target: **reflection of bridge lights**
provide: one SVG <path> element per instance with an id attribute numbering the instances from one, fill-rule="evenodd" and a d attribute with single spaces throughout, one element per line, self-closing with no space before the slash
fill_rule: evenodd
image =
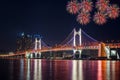
<path id="1" fill-rule="evenodd" d="M 38 80 L 42 80 L 42 65 L 40 64 L 42 64 L 40 59 L 39 61 L 38 59 Z"/>
<path id="2" fill-rule="evenodd" d="M 37 63 L 37 59 L 34 59 L 34 74 L 33 72 L 34 76 L 34 80 L 37 80 L 37 76 L 38 78 L 37 73 L 37 65 L 38 67 Z"/>
<path id="3" fill-rule="evenodd" d="M 110 61 L 107 61 L 106 71 L 107 73 L 107 79 L 110 80 Z"/>
<path id="4" fill-rule="evenodd" d="M 116 66 L 115 65 L 115 61 L 112 61 L 112 66 L 111 70 L 112 74 L 112 79 L 110 80 L 116 80 L 115 77 L 115 72 Z"/>
<path id="5" fill-rule="evenodd" d="M 98 75 L 97 80 L 102 80 L 102 62 L 100 61 L 98 61 L 98 72 L 97 77 Z"/>
<path id="6" fill-rule="evenodd" d="M 24 60 L 22 58 L 20 61 L 20 80 L 23 80 L 24 72 Z"/>
<path id="7" fill-rule="evenodd" d="M 27 61 L 27 80 L 30 80 L 30 59 L 25 60 Z"/>
<path id="8" fill-rule="evenodd" d="M 82 62 L 80 59 L 79 64 L 79 79 L 77 80 L 83 80 L 83 69 L 82 66 L 83 68 Z"/>
<path id="9" fill-rule="evenodd" d="M 73 64 L 72 73 L 72 80 L 77 80 L 77 61 L 74 60 L 72 66 Z"/>
<path id="10" fill-rule="evenodd" d="M 83 67 L 81 59 L 80 61 L 74 61 L 76 60 L 72 61 L 73 62 L 72 67 L 72 80 L 83 80 L 83 71 L 82 68 L 83 70 L 82 66 Z"/>

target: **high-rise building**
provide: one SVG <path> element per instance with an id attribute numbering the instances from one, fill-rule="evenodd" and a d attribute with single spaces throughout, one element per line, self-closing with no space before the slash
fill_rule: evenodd
<path id="1" fill-rule="evenodd" d="M 16 42 L 17 51 L 25 51 L 31 49 L 32 49 L 33 42 L 32 37 L 32 36 L 27 34 L 21 33 L 21 34 L 17 36 L 17 44 Z"/>

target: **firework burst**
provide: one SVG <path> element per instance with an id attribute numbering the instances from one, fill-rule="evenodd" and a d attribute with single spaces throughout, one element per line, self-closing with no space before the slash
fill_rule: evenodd
<path id="1" fill-rule="evenodd" d="M 90 21 L 90 17 L 91 19 L 90 15 L 90 11 L 91 12 L 94 6 L 93 7 L 93 2 L 89 0 L 79 0 L 81 1 L 76 0 L 72 0 L 70 1 L 69 1 L 66 7 L 67 11 L 71 14 L 73 14 L 77 15 L 77 19 L 76 19 L 80 24 L 85 25 L 89 23 Z M 115 19 L 115 18 L 119 17 L 119 12 L 120 8 L 115 5 L 111 5 L 109 2 L 111 1 L 107 0 L 97 0 L 97 3 L 96 1 L 95 6 L 98 12 L 93 15 L 92 16 L 93 20 L 96 24 L 101 25 L 107 22 L 107 18 Z"/>
<path id="2" fill-rule="evenodd" d="M 109 0 L 98 0 L 96 3 L 96 7 L 99 11 L 103 12 L 106 11 L 109 6 Z"/>
<path id="3" fill-rule="evenodd" d="M 88 0 L 83 0 L 80 5 L 80 9 L 84 12 L 88 12 L 92 11 L 92 9 L 93 5 L 92 7 L 92 2 L 91 2 Z"/>
<path id="4" fill-rule="evenodd" d="M 79 12 L 79 8 L 78 5 L 79 5 L 76 0 L 72 0 L 74 1 L 69 1 L 67 5 L 67 11 L 72 14 L 77 14 Z"/>
<path id="5" fill-rule="evenodd" d="M 96 24 L 101 25 L 105 23 L 106 23 L 106 16 L 102 13 L 98 12 L 96 13 L 95 13 L 94 17 L 93 21 L 94 20 Z"/>
<path id="6" fill-rule="evenodd" d="M 85 25 L 89 23 L 90 21 L 90 14 L 88 13 L 79 13 L 77 17 L 77 20 L 80 24 Z"/>
<path id="7" fill-rule="evenodd" d="M 118 17 L 119 15 L 119 7 L 118 9 L 117 5 L 113 5 L 109 7 L 108 10 L 108 16 L 112 19 L 114 19 Z"/>

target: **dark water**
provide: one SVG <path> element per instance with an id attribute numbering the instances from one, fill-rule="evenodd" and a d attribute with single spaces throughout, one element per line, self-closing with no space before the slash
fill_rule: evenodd
<path id="1" fill-rule="evenodd" d="M 120 80 L 120 61 L 110 61 L 104 60 L 100 61 L 88 60 L 49 60 L 31 59 L 3 59 L 1 60 L 0 61 L 0 80 Z"/>

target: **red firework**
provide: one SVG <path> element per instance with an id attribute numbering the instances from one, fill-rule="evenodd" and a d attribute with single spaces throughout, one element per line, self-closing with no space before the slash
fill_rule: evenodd
<path id="1" fill-rule="evenodd" d="M 102 25 L 102 24 L 106 23 L 106 16 L 103 14 L 99 12 L 95 13 L 94 17 L 93 21 L 94 20 L 96 24 Z"/>
<path id="2" fill-rule="evenodd" d="M 69 13 L 74 14 L 78 13 L 79 11 L 78 5 L 79 5 L 76 0 L 72 0 L 74 1 L 69 1 L 67 5 L 67 10 Z"/>
<path id="3" fill-rule="evenodd" d="M 80 24 L 85 25 L 89 23 L 90 21 L 90 14 L 86 13 L 80 13 L 79 15 L 78 13 L 77 20 Z"/>
<path id="4" fill-rule="evenodd" d="M 118 17 L 119 15 L 119 7 L 118 9 L 117 5 L 113 5 L 109 7 L 108 10 L 108 16 L 112 19 L 114 19 Z"/>
<path id="5" fill-rule="evenodd" d="M 98 0 L 96 3 L 96 8 L 98 8 L 98 10 L 102 12 L 106 11 L 109 6 L 109 0 Z"/>
<path id="6" fill-rule="evenodd" d="M 80 24 L 85 25 L 89 23 L 90 21 L 90 11 L 92 11 L 93 6 L 93 2 L 89 0 L 83 0 L 79 1 L 75 0 L 70 0 L 72 1 L 69 1 L 66 7 L 67 11 L 72 14 L 78 14 L 77 19 L 77 20 Z M 107 20 L 106 17 L 113 19 L 117 18 L 118 16 L 119 18 L 119 9 L 116 5 L 112 5 L 112 7 L 109 3 L 109 0 L 97 0 L 96 4 L 95 5 L 97 9 L 98 12 L 93 15 L 93 19 L 96 24 L 101 25 L 105 23 L 106 23 Z"/>
<path id="7" fill-rule="evenodd" d="M 108 0 L 97 0 L 101 2 L 108 1 L 110 0 Z"/>
<path id="8" fill-rule="evenodd" d="M 80 5 L 81 10 L 84 12 L 88 12 L 92 11 L 92 6 L 93 8 L 92 4 L 93 3 L 87 0 L 83 0 Z"/>

